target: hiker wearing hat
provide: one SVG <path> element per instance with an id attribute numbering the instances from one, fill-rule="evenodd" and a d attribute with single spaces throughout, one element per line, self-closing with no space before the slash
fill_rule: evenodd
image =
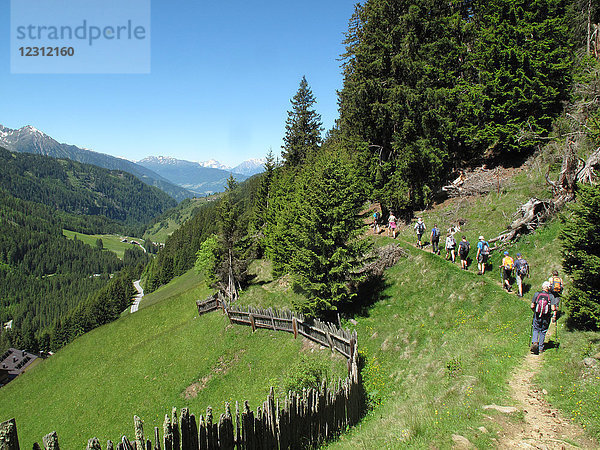
<path id="1" fill-rule="evenodd" d="M 501 265 L 501 270 L 503 283 L 503 287 L 509 292 L 511 291 L 511 286 L 510 281 L 514 265 L 514 261 L 512 257 L 509 256 L 509 252 L 505 250 Z"/>
<path id="2" fill-rule="evenodd" d="M 479 236 L 479 240 L 477 246 L 477 253 L 476 257 L 478 264 L 478 275 L 483 275 L 485 272 L 487 262 L 489 258 L 490 251 L 489 242 L 485 241 L 483 236 Z"/>
<path id="3" fill-rule="evenodd" d="M 549 282 L 545 281 L 542 285 L 542 291 L 535 293 L 530 307 L 533 311 L 532 334 L 531 353 L 538 354 L 544 351 L 544 346 L 545 336 L 549 328 L 551 320 L 556 323 L 556 300 L 550 291 L 551 286 Z"/>
<path id="4" fill-rule="evenodd" d="M 421 217 L 419 217 L 417 222 L 414 227 L 417 237 L 417 245 L 419 248 L 423 248 L 422 239 L 423 233 L 425 232 L 426 228 L 426 227 Z"/>
<path id="5" fill-rule="evenodd" d="M 521 253 L 517 253 L 515 262 L 514 260 L 514 265 L 516 281 L 518 288 L 517 296 L 523 297 L 523 279 L 529 276 L 529 266 L 526 260 L 522 258 Z"/>

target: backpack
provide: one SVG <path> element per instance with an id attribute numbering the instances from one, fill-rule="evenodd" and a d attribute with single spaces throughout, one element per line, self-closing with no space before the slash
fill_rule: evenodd
<path id="1" fill-rule="evenodd" d="M 514 262 L 512 258 L 508 257 L 508 259 L 504 258 L 506 259 L 506 262 L 503 258 L 504 267 L 505 269 L 510 270 L 512 271 L 514 266 Z"/>
<path id="2" fill-rule="evenodd" d="M 379 222 L 380 217 L 380 213 L 376 211 L 373 215 L 374 220 L 377 222 Z"/>
<path id="3" fill-rule="evenodd" d="M 455 240 L 454 236 L 451 235 L 450 237 L 450 241 L 449 242 L 451 247 L 454 248 L 455 248 L 456 244 L 456 240 Z"/>
<path id="4" fill-rule="evenodd" d="M 483 246 L 482 244 L 481 252 L 479 252 L 483 255 L 489 255 L 490 253 L 490 249 L 489 245 L 487 241 L 484 241 Z"/>
<path id="5" fill-rule="evenodd" d="M 421 234 L 424 232 L 425 228 L 425 226 L 423 222 L 419 223 L 417 223 L 417 228 L 416 228 L 418 233 Z"/>
<path id="6" fill-rule="evenodd" d="M 437 238 L 439 239 L 440 234 L 440 230 L 436 227 L 435 226 L 432 230 L 432 236 L 433 238 Z"/>
<path id="7" fill-rule="evenodd" d="M 529 271 L 529 269 L 527 261 L 523 259 L 518 259 L 515 263 L 515 268 L 517 269 L 517 273 L 522 277 L 528 275 Z"/>
<path id="8" fill-rule="evenodd" d="M 550 299 L 548 293 L 542 292 L 538 294 L 536 302 L 535 312 L 538 317 L 544 316 L 548 314 L 550 310 Z"/>
<path id="9" fill-rule="evenodd" d="M 562 280 L 559 278 L 561 277 L 552 277 L 551 284 L 551 288 L 552 292 L 560 293 L 561 292 L 563 287 L 562 284 Z"/>
<path id="10" fill-rule="evenodd" d="M 459 250 L 460 254 L 465 255 L 466 255 L 469 253 L 470 249 L 470 245 L 467 241 L 463 241 L 461 240 L 459 244 Z"/>

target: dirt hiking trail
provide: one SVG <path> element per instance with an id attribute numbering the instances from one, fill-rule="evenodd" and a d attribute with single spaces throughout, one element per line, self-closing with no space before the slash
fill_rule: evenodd
<path id="1" fill-rule="evenodd" d="M 515 371 L 509 382 L 510 391 L 516 405 L 523 413 L 523 423 L 505 422 L 505 430 L 499 434 L 498 448 L 503 449 L 521 448 L 526 449 L 572 449 L 576 448 L 595 449 L 600 448 L 599 444 L 586 435 L 582 429 L 563 416 L 544 399 L 545 395 L 542 389 L 534 384 L 533 379 L 541 369 L 544 355 L 528 354 L 523 362 Z M 546 338 L 547 343 L 550 336 L 554 335 L 555 325 L 552 324 Z"/>

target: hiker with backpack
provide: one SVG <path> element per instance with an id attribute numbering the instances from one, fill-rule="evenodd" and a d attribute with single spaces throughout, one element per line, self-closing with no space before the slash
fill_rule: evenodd
<path id="1" fill-rule="evenodd" d="M 451 233 L 448 233 L 446 239 L 445 245 L 446 253 L 446 260 L 450 259 L 450 256 L 453 263 L 455 262 L 455 253 L 456 241 L 454 237 Z"/>
<path id="2" fill-rule="evenodd" d="M 477 249 L 477 253 L 476 257 L 478 264 L 478 275 L 483 275 L 485 272 L 487 262 L 488 262 L 490 251 L 489 242 L 485 241 L 483 236 L 479 236 L 478 240 Z"/>
<path id="3" fill-rule="evenodd" d="M 514 265 L 516 281 L 518 288 L 517 296 L 523 297 L 523 279 L 529 276 L 529 266 L 527 261 L 523 257 L 522 259 L 521 253 L 517 253 L 515 262 L 514 260 Z"/>
<path id="4" fill-rule="evenodd" d="M 396 237 L 397 219 L 394 215 L 392 211 L 390 214 L 388 218 L 388 236 L 393 233 L 393 238 L 395 239 Z"/>
<path id="5" fill-rule="evenodd" d="M 503 283 L 503 287 L 509 292 L 511 291 L 511 286 L 510 282 L 514 265 L 514 261 L 512 257 L 509 256 L 509 251 L 504 251 L 504 257 L 500 266 L 501 270 Z"/>
<path id="6" fill-rule="evenodd" d="M 550 291 L 551 286 L 549 282 L 545 281 L 542 285 L 542 291 L 535 293 L 530 307 L 533 311 L 532 334 L 531 352 L 535 354 L 543 353 L 544 349 L 545 336 L 549 328 L 551 321 L 556 323 L 556 313 L 557 309 L 556 300 Z"/>
<path id="7" fill-rule="evenodd" d="M 374 234 L 379 234 L 380 232 L 380 224 L 379 226 L 381 215 L 380 217 L 380 213 L 378 211 L 374 211 L 373 216 L 373 220 L 372 225 Z"/>
<path id="8" fill-rule="evenodd" d="M 463 235 L 461 240 L 459 243 L 459 255 L 461 263 L 461 269 L 466 270 L 467 270 L 468 266 L 468 262 L 467 260 L 470 249 L 470 244 L 467 240 L 465 236 Z"/>
<path id="9" fill-rule="evenodd" d="M 434 225 L 431 231 L 432 252 L 439 255 L 440 252 L 439 247 L 439 243 L 441 232 L 439 228 L 437 228 L 437 224 L 434 224 Z"/>
<path id="10" fill-rule="evenodd" d="M 417 222 L 414 227 L 415 232 L 416 230 L 417 240 L 417 247 L 419 248 L 423 248 L 422 239 L 423 233 L 425 232 L 426 228 L 426 227 L 421 217 L 419 217 Z"/>
<path id="11" fill-rule="evenodd" d="M 550 284 L 550 290 L 551 292 L 557 300 L 557 305 L 560 301 L 560 299 L 563 289 L 563 281 L 559 274 L 557 270 L 553 270 L 551 276 L 548 281 Z"/>

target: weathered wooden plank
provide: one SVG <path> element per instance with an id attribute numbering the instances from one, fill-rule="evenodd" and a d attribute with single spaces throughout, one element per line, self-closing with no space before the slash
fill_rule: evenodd
<path id="1" fill-rule="evenodd" d="M 172 433 L 172 446 L 173 450 L 180 450 L 181 446 L 180 430 L 179 426 L 179 422 L 177 416 L 177 410 L 174 406 L 172 409 L 171 421 Z"/>
<path id="2" fill-rule="evenodd" d="M 19 450 L 19 444 L 17 432 L 16 421 L 14 418 L 10 419 L 10 420 L 0 423 L 0 449 L 5 450 Z"/>
<path id="3" fill-rule="evenodd" d="M 232 418 L 229 403 L 226 403 L 226 410 L 225 414 L 221 414 L 218 426 L 219 444 L 219 448 L 223 450 L 230 450 L 234 448 L 234 430 Z"/>
<path id="4" fill-rule="evenodd" d="M 108 440 L 107 443 L 107 450 L 114 450 L 114 446 L 112 441 L 110 440 Z"/>
<path id="5" fill-rule="evenodd" d="M 86 448 L 86 450 L 102 450 L 102 447 L 98 438 L 94 437 L 94 438 L 89 439 Z"/>
<path id="6" fill-rule="evenodd" d="M 160 441 L 160 436 L 159 429 L 158 427 L 154 427 L 154 445 L 153 450 L 161 450 Z"/>
<path id="7" fill-rule="evenodd" d="M 198 429 L 198 444 L 199 450 L 207 450 L 208 448 L 207 437 L 207 429 L 204 417 L 201 414 L 199 418 Z"/>
<path id="8" fill-rule="evenodd" d="M 163 425 L 163 444 L 164 450 L 173 450 L 173 434 L 172 425 L 169 416 L 165 414 L 165 419 Z"/>
<path id="9" fill-rule="evenodd" d="M 191 443 L 190 417 L 188 408 L 182 408 L 180 412 L 180 422 L 181 444 L 181 450 L 192 450 Z"/>
<path id="10" fill-rule="evenodd" d="M 57 433 L 54 431 L 44 436 L 42 440 L 45 450 L 60 450 Z"/>
<path id="11" fill-rule="evenodd" d="M 254 425 L 255 423 L 253 411 L 250 410 L 249 406 L 248 401 L 245 401 L 241 419 L 242 420 L 241 429 L 242 434 L 241 439 L 241 448 L 245 450 L 255 450 L 255 430 Z"/>
<path id="12" fill-rule="evenodd" d="M 145 448 L 145 440 L 143 430 L 143 423 L 141 419 L 136 415 L 134 415 L 134 420 L 135 440 L 135 444 L 138 449 L 140 449 L 144 450 Z"/>

